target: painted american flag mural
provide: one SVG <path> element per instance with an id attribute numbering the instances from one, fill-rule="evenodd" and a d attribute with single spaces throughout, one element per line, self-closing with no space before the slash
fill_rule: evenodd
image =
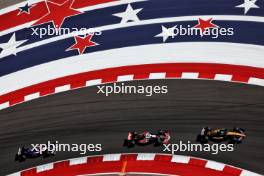
<path id="1" fill-rule="evenodd" d="M 1 109 L 42 96 L 62 91 L 105 82 L 110 82 L 122 80 L 161 78 L 211 79 L 216 80 L 239 82 L 264 86 L 264 1 L 260 0 L 187 0 L 183 1 L 173 0 L 68 0 L 54 0 L 50 1 L 32 0 L 22 2 L 5 8 L 0 11 L 0 102 Z"/>

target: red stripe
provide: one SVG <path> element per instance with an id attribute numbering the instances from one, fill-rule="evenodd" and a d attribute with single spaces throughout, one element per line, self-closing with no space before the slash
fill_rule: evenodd
<path id="1" fill-rule="evenodd" d="M 172 156 L 170 155 L 163 155 L 165 156 L 161 155 L 155 155 L 155 159 L 153 160 L 157 161 L 170 162 L 172 160 Z"/>
<path id="2" fill-rule="evenodd" d="M 75 1 L 72 6 L 72 8 L 75 8 L 76 9 L 85 7 L 92 6 L 96 5 L 110 2 L 118 1 L 120 0 L 75 0 Z"/>
<path id="3" fill-rule="evenodd" d="M 124 155 L 121 155 L 121 156 L 120 160 L 123 161 L 136 161 L 137 157 L 137 154 L 128 154 Z"/>
<path id="4" fill-rule="evenodd" d="M 226 173 L 227 173 L 234 176 L 240 176 L 241 172 L 242 172 L 241 169 L 232 167 L 233 166 L 226 166 L 223 171 Z"/>
<path id="5" fill-rule="evenodd" d="M 191 158 L 189 162 L 190 166 L 191 165 L 202 167 L 206 167 L 205 166 L 207 162 L 206 160 L 197 159 L 193 158 Z"/>
<path id="6" fill-rule="evenodd" d="M 86 83 L 85 81 L 81 80 L 82 81 L 75 82 L 71 84 L 71 89 L 76 89 L 77 88 L 84 87 Z"/>
<path id="7" fill-rule="evenodd" d="M 55 88 L 53 87 L 46 87 L 44 86 L 40 88 L 39 93 L 40 91 L 40 96 L 45 96 L 46 95 L 53 94 L 55 92 Z M 16 96 L 20 96 L 19 95 L 16 95 Z M 21 96 L 22 96 L 24 95 L 20 95 Z"/>

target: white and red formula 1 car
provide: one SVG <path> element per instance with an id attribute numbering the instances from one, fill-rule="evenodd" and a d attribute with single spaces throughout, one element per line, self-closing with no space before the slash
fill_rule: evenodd
<path id="1" fill-rule="evenodd" d="M 136 145 L 143 145 L 154 144 L 154 146 L 160 146 L 160 145 L 169 143 L 171 137 L 169 131 L 165 130 L 158 130 L 157 133 L 152 133 L 149 131 L 145 131 L 142 133 L 137 133 L 136 131 L 130 132 L 129 131 L 127 139 L 124 140 L 124 146 L 130 148 L 135 146 Z"/>

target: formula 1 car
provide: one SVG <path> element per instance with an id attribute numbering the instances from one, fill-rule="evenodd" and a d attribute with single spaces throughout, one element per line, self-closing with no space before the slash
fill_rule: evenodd
<path id="1" fill-rule="evenodd" d="M 229 143 L 237 144 L 242 142 L 242 140 L 246 137 L 245 132 L 245 130 L 241 128 L 238 128 L 236 127 L 230 130 L 231 129 L 212 129 L 208 127 L 206 127 L 202 129 L 200 134 L 197 137 L 197 142 L 203 143 L 207 143 L 208 141 L 217 142 L 223 142 L 227 141 Z"/>
<path id="2" fill-rule="evenodd" d="M 50 151 L 46 149 L 42 151 L 39 145 L 37 149 L 36 149 L 32 147 L 28 147 L 22 146 L 24 147 L 19 147 L 17 154 L 15 156 L 15 161 L 22 162 L 29 158 L 37 158 L 42 156 L 43 158 L 52 157 L 50 156 L 55 156 L 56 152 L 55 150 Z"/>
<path id="3" fill-rule="evenodd" d="M 124 146 L 130 148 L 135 146 L 136 145 L 140 145 L 142 146 L 150 144 L 154 144 L 154 146 L 160 146 L 160 145 L 169 143 L 170 139 L 170 135 L 169 131 L 158 130 L 157 133 L 154 134 L 148 131 L 146 131 L 142 133 L 138 133 L 134 131 L 133 132 L 129 132 L 128 135 L 127 139 L 124 140 Z"/>

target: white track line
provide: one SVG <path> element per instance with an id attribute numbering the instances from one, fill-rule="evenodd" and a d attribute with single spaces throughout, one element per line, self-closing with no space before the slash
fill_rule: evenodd
<path id="1" fill-rule="evenodd" d="M 134 76 L 135 75 L 121 75 L 123 76 L 118 76 L 117 81 L 120 82 L 125 81 L 129 81 L 133 80 Z"/>
<path id="2" fill-rule="evenodd" d="M 75 165 L 87 163 L 87 157 L 82 157 L 80 158 L 74 158 L 69 160 L 69 165 Z"/>
<path id="3" fill-rule="evenodd" d="M 166 73 L 150 73 L 149 78 L 150 79 L 162 79 L 166 78 Z"/>
<path id="4" fill-rule="evenodd" d="M 187 79 L 197 79 L 199 75 L 199 73 L 194 73 L 184 72 L 186 73 L 182 73 L 182 77 L 180 78 Z"/>
<path id="5" fill-rule="evenodd" d="M 173 155 L 171 162 L 182 163 L 189 163 L 190 159 L 190 157 L 178 155 Z"/>
<path id="6" fill-rule="evenodd" d="M 25 101 L 29 101 L 40 97 L 40 93 L 38 92 L 36 93 L 35 93 L 25 96 Z"/>
<path id="7" fill-rule="evenodd" d="M 54 165 L 53 163 L 49 163 L 47 164 L 41 165 L 36 167 L 36 171 L 37 173 L 49 170 L 52 170 Z"/>
<path id="8" fill-rule="evenodd" d="M 103 156 L 103 162 L 112 161 L 119 161 L 121 157 L 121 154 L 107 154 Z"/>
<path id="9" fill-rule="evenodd" d="M 254 78 L 250 78 L 248 82 L 250 84 L 262 86 L 264 86 L 264 80 L 262 79 Z"/>
<path id="10" fill-rule="evenodd" d="M 216 80 L 223 81 L 231 81 L 232 77 L 232 75 L 218 74 L 216 74 L 214 79 Z"/>
<path id="11" fill-rule="evenodd" d="M 10 106 L 9 102 L 5 102 L 5 103 L 0 104 L 0 110 L 7 108 Z"/>
<path id="12" fill-rule="evenodd" d="M 86 81 L 86 86 L 89 86 L 98 85 L 102 83 L 102 79 L 94 79 L 96 80 L 92 80 Z"/>
<path id="13" fill-rule="evenodd" d="M 57 93 L 67 91 L 71 89 L 70 85 L 63 85 L 65 86 L 56 87 L 55 89 L 55 93 Z"/>

